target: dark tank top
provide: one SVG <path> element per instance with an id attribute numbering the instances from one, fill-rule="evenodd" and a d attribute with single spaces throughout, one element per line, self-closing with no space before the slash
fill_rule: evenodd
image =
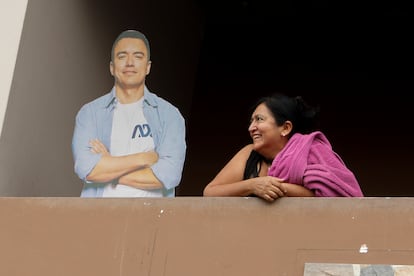
<path id="1" fill-rule="evenodd" d="M 258 153 L 256 151 L 252 150 L 247 161 L 246 162 L 245 170 L 244 171 L 243 180 L 258 177 L 264 157 Z M 249 197 L 258 197 L 254 194 L 250 194 Z"/>
<path id="2" fill-rule="evenodd" d="M 252 178 L 258 177 L 261 167 L 262 161 L 264 161 L 264 157 L 257 152 L 253 150 L 252 150 L 247 160 L 244 172 L 243 179 L 244 180 Z"/>

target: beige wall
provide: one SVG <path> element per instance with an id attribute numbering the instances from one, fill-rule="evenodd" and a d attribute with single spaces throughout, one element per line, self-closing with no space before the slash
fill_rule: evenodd
<path id="1" fill-rule="evenodd" d="M 22 28 L 27 4 L 27 0 L 17 0 L 15 1 L 4 1 L 0 2 L 0 34 L 1 34 L 3 43 L 0 44 L 0 60 L 2 60 L 2 65 L 0 68 L 0 77 L 1 75 L 0 84 L 0 136 L 1 138 L 2 128 L 8 100 L 10 88 L 14 70 Z"/>
<path id="2" fill-rule="evenodd" d="M 7 86 L 11 87 L 0 142 L 0 196 L 80 196 L 81 183 L 73 171 L 73 162 L 71 148 L 71 141 L 76 113 L 83 104 L 109 91 L 113 83 L 109 70 L 109 60 L 112 43 L 117 34 L 126 29 L 138 29 L 146 33 L 150 40 L 153 60 L 152 70 L 147 83 L 150 90 L 169 100 L 178 107 L 187 119 L 191 103 L 201 38 L 199 17 L 192 0 L 184 0 L 179 2 L 149 1 L 95 1 L 73 0 L 61 1 L 47 0 L 28 1 L 16 63 L 11 85 L 7 76 L 1 83 L 6 86 L 2 91 L 2 99 L 7 97 Z M 10 16 L 18 22 L 4 22 L 0 25 L 16 25 L 16 29 L 12 34 L 14 39 L 9 52 L 17 52 L 19 32 L 21 27 L 24 2 L 18 1 L 21 5 L 16 5 L 15 15 Z M 8 74 L 11 78 L 12 61 L 17 57 L 10 54 L 11 58 Z M 1 17 L 6 21 L 8 17 Z"/>
<path id="3" fill-rule="evenodd" d="M 303 274 L 305 263 L 387 264 L 404 265 L 414 265 L 414 240 L 410 235 L 414 230 L 414 198 L 283 198 L 271 204 L 257 198 L 222 198 L 178 197 L 174 198 L 143 199 L 24 198 L 0 198 L 0 215 L 2 222 L 0 241 L 0 275 L 92 275 L 109 276 L 145 275 L 149 276 L 216 275 L 298 276 Z M 359 251 L 364 245 L 367 251 Z"/>

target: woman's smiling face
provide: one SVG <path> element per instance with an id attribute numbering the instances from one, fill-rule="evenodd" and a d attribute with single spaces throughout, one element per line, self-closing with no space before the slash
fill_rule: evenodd
<path id="1" fill-rule="evenodd" d="M 264 103 L 260 103 L 252 114 L 250 124 L 248 130 L 252 139 L 254 149 L 263 155 L 268 156 L 272 151 L 276 149 L 280 149 L 280 147 L 283 143 L 282 134 L 283 126 L 278 126 L 275 119 L 273 115 Z"/>

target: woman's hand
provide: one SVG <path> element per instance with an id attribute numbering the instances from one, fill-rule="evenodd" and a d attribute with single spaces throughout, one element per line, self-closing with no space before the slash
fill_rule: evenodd
<path id="1" fill-rule="evenodd" d="M 285 196 L 287 192 L 286 187 L 284 187 L 283 181 L 284 180 L 279 178 L 270 176 L 263 176 L 265 177 L 260 177 L 254 178 L 252 190 L 253 190 L 253 194 L 257 195 L 257 196 L 262 198 L 267 201 L 272 202 L 277 199 Z"/>

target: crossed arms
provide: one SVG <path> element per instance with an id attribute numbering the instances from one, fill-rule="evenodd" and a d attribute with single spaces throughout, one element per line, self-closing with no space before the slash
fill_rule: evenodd
<path id="1" fill-rule="evenodd" d="M 159 189 L 163 187 L 162 183 L 157 178 L 152 171 L 150 167 L 153 164 L 158 161 L 158 154 L 153 151 L 138 153 L 122 156 L 111 156 L 103 143 L 97 139 L 94 139 L 90 141 L 91 152 L 95 154 L 102 154 L 101 158 L 86 178 L 86 180 L 94 182 L 109 182 L 118 179 L 118 183 L 141 189 Z"/>

